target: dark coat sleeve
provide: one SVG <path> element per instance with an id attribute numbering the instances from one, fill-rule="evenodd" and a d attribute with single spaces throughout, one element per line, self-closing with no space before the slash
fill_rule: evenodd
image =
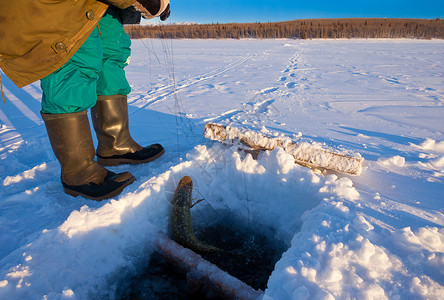
<path id="1" fill-rule="evenodd" d="M 107 3 L 122 9 L 124 9 L 130 6 L 136 2 L 136 0 L 105 0 L 107 1 L 102 1 Z"/>

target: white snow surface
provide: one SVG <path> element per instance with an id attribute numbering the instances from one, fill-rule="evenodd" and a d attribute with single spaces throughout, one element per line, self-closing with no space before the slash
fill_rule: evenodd
<path id="1" fill-rule="evenodd" d="M 115 199 L 97 202 L 64 194 L 59 178 L 60 167 L 53 154 L 39 113 L 41 93 L 38 82 L 19 90 L 2 74 L 7 102 L 0 107 L 0 299 L 113 299 L 119 297 L 117 286 L 144 268 L 153 252 L 157 231 L 167 231 L 170 203 L 175 186 L 182 176 L 191 176 L 195 186 L 194 197 L 207 200 L 193 207 L 193 214 L 209 205 L 214 209 L 222 209 L 275 230 L 278 237 L 288 243 L 288 249 L 277 263 L 269 279 L 264 299 L 443 299 L 444 288 L 444 40 L 134 40 L 131 63 L 126 72 L 133 89 L 129 97 L 130 126 L 133 137 L 141 144 L 162 143 L 167 150 L 163 158 L 145 165 L 111 167 L 112 171 L 131 171 L 138 179 Z M 361 176 L 349 176 L 337 173 L 326 175 L 294 164 L 292 156 L 279 149 L 262 153 L 257 159 L 202 136 L 205 122 L 236 126 L 278 137 L 285 136 L 297 142 L 306 142 L 344 153 L 359 153 L 365 160 Z"/>

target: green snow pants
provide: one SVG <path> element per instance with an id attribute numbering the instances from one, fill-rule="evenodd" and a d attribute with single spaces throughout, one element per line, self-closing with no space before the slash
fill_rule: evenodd
<path id="1" fill-rule="evenodd" d="M 98 95 L 126 95 L 130 93 L 131 89 L 126 79 L 124 68 L 128 65 L 131 52 L 130 47 L 131 41 L 128 35 L 124 32 L 122 24 L 115 8 L 110 7 L 97 26 L 81 47 L 66 64 L 56 71 L 41 80 L 41 86 L 43 93 L 41 105 L 43 113 L 54 114 L 80 112 L 95 106 Z"/>

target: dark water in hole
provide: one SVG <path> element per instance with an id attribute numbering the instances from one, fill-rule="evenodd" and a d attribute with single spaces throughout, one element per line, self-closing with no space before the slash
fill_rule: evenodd
<path id="1" fill-rule="evenodd" d="M 221 218 L 211 225 L 205 226 L 193 224 L 195 234 L 203 243 L 215 246 L 224 250 L 216 253 L 198 253 L 203 257 L 225 271 L 249 285 L 255 289 L 265 290 L 268 279 L 276 263 L 287 248 L 286 244 L 275 237 L 275 232 L 267 227 L 245 222 L 239 218 L 231 217 Z M 186 273 L 167 261 L 159 254 L 155 252 L 152 256 L 149 265 L 143 274 L 131 279 L 131 284 L 121 299 L 198 299 L 223 299 L 206 291 L 190 291 L 187 285 Z"/>

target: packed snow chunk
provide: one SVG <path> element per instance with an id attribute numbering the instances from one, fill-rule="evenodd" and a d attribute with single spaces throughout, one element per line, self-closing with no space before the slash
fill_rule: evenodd
<path id="1" fill-rule="evenodd" d="M 321 276 L 324 281 L 328 283 L 337 282 L 341 281 L 343 277 L 342 272 L 337 268 L 333 268 L 335 267 L 328 266 L 324 271 Z"/>
<path id="2" fill-rule="evenodd" d="M 121 223 L 121 215 L 110 210 L 107 211 L 103 208 L 98 211 L 92 211 L 89 207 L 85 205 L 78 211 L 73 211 L 66 221 L 59 227 L 60 231 L 64 233 L 70 238 L 80 233 L 88 232 L 97 228 L 103 227 L 107 227 L 111 225 Z"/>
<path id="3" fill-rule="evenodd" d="M 418 250 L 425 249 L 432 252 L 439 252 L 444 253 L 444 229 L 442 228 L 439 229 L 435 227 L 424 227 L 417 229 L 416 233 L 412 231 L 410 227 L 407 227 L 402 229 L 399 233 L 395 233 L 395 237 L 398 244 L 403 246 L 403 247 L 418 251 Z"/>
<path id="4" fill-rule="evenodd" d="M 74 298 L 75 296 L 74 292 L 70 288 L 66 287 L 65 288 L 62 293 L 63 297 L 63 298 L 68 299 L 70 298 Z"/>
<path id="5" fill-rule="evenodd" d="M 356 253 L 360 260 L 362 265 L 366 265 L 370 263 L 370 258 L 375 256 L 376 252 L 376 247 L 367 239 L 365 239 L 362 244 L 362 246 Z M 369 276 L 373 277 L 371 272 Z"/>
<path id="6" fill-rule="evenodd" d="M 416 164 L 420 169 L 425 170 L 431 172 L 432 175 L 426 179 L 430 182 L 442 182 L 437 178 L 444 177 L 444 156 L 438 156 L 432 155 L 427 157 L 429 159 L 425 162 L 419 162 Z"/>
<path id="7" fill-rule="evenodd" d="M 47 167 L 46 163 L 41 164 L 35 167 L 30 170 L 25 171 L 20 174 L 13 176 L 7 176 L 3 181 L 3 185 L 6 186 L 20 182 L 27 179 L 31 179 L 35 178 L 37 173 L 43 171 L 47 169 Z"/>
<path id="8" fill-rule="evenodd" d="M 439 168 L 443 170 L 444 164 L 444 156 L 440 156 L 442 157 L 439 157 L 435 159 L 430 162 L 432 165 L 433 166 L 438 169 Z"/>
<path id="9" fill-rule="evenodd" d="M 238 171 L 242 171 L 246 173 L 253 174 L 262 174 L 266 172 L 265 168 L 261 165 L 259 165 L 257 161 L 253 159 L 253 157 L 249 154 L 247 155 L 245 159 L 241 160 L 240 155 L 239 153 L 235 152 L 234 151 L 233 156 L 236 160 L 236 167 Z"/>
<path id="10" fill-rule="evenodd" d="M 424 270 L 424 275 L 431 278 L 426 281 L 436 284 L 433 280 L 436 280 L 442 283 L 442 278 L 444 278 L 444 228 L 428 227 L 423 227 L 413 232 L 409 226 L 399 231 L 394 233 L 393 239 L 399 250 L 405 253 L 408 258 L 409 262 L 412 266 L 418 267 Z M 414 290 L 421 291 L 422 289 L 422 285 L 414 285 L 418 288 Z M 439 274 L 439 277 L 435 277 Z"/>
<path id="11" fill-rule="evenodd" d="M 428 182 L 441 182 L 438 178 L 444 177 L 444 156 L 441 154 L 444 153 L 444 141 L 438 142 L 429 138 L 425 142 L 418 146 L 419 145 L 410 144 L 422 150 L 428 150 L 428 153 L 420 153 L 418 157 L 424 160 L 420 161 L 415 164 L 419 169 L 427 171 L 432 174 L 427 179 Z"/>
<path id="12" fill-rule="evenodd" d="M 290 266 L 286 268 L 286 270 L 289 274 L 296 275 L 297 273 L 296 269 L 292 266 Z"/>
<path id="13" fill-rule="evenodd" d="M 430 251 L 435 252 L 440 252 L 444 253 L 444 228 L 439 229 L 436 227 L 423 227 L 418 230 L 418 234 L 417 235 L 422 244 Z"/>
<path id="14" fill-rule="evenodd" d="M 360 215 L 353 219 L 353 221 L 354 227 L 359 231 L 370 231 L 374 229 L 374 226 L 369 223 L 362 215 Z"/>
<path id="15" fill-rule="evenodd" d="M 7 277 L 14 279 L 20 278 L 21 279 L 28 277 L 32 275 L 32 273 L 27 266 L 23 267 L 22 265 L 17 265 L 17 266 L 12 268 L 11 272 L 7 274 Z"/>
<path id="16" fill-rule="evenodd" d="M 29 277 L 33 275 L 33 273 L 28 266 L 23 266 L 20 264 L 12 268 L 10 273 L 6 274 L 6 278 L 7 277 L 14 281 L 16 285 L 16 289 L 20 289 L 23 287 L 29 287 L 31 284 L 25 280 Z"/>
<path id="17" fill-rule="evenodd" d="M 360 133 L 357 135 L 357 137 L 365 139 L 369 139 L 372 138 L 368 136 Z"/>
<path id="18" fill-rule="evenodd" d="M 444 287 L 431 280 L 429 277 L 425 276 L 422 276 L 418 277 L 414 277 L 411 282 L 411 286 L 410 288 L 412 292 L 425 299 L 442 299 L 442 295 L 444 295 Z"/>
<path id="19" fill-rule="evenodd" d="M 365 289 L 362 291 L 362 295 L 359 297 L 357 298 L 365 299 L 369 299 L 367 300 L 374 299 L 381 299 L 379 300 L 385 299 L 389 299 L 385 293 L 384 289 L 380 286 L 376 284 L 374 284 L 369 287 Z"/>
<path id="20" fill-rule="evenodd" d="M 395 156 L 387 159 L 379 159 L 378 162 L 379 165 L 389 167 L 393 166 L 398 167 L 404 167 L 405 165 L 405 158 L 398 155 Z"/>
<path id="21" fill-rule="evenodd" d="M 338 180 L 338 176 L 333 174 L 328 176 L 324 186 L 319 190 L 322 193 L 332 193 L 337 195 L 341 198 L 351 201 L 354 201 L 358 199 L 360 195 L 358 191 L 353 187 L 353 181 L 350 179 L 345 177 Z"/>
<path id="22" fill-rule="evenodd" d="M 419 146 L 417 145 L 412 144 L 412 145 L 424 150 L 429 150 L 437 152 L 444 153 L 444 141 L 438 142 L 432 139 L 430 139 L 428 138 L 427 140 L 420 145 Z"/>
<path id="23" fill-rule="evenodd" d="M 291 155 L 287 153 L 281 148 L 277 148 L 276 153 L 277 162 L 279 165 L 281 169 L 282 174 L 288 174 L 291 170 L 295 168 L 294 157 Z"/>
<path id="24" fill-rule="evenodd" d="M 412 290 L 418 294 L 422 296 L 427 296 L 428 292 L 427 286 L 426 286 L 421 283 L 421 279 L 417 277 L 416 277 L 412 279 L 411 287 L 412 285 Z"/>
<path id="25" fill-rule="evenodd" d="M 300 271 L 300 272 L 302 276 L 307 278 L 308 280 L 312 282 L 316 282 L 316 277 L 317 273 L 316 269 L 312 268 L 302 267 Z"/>

